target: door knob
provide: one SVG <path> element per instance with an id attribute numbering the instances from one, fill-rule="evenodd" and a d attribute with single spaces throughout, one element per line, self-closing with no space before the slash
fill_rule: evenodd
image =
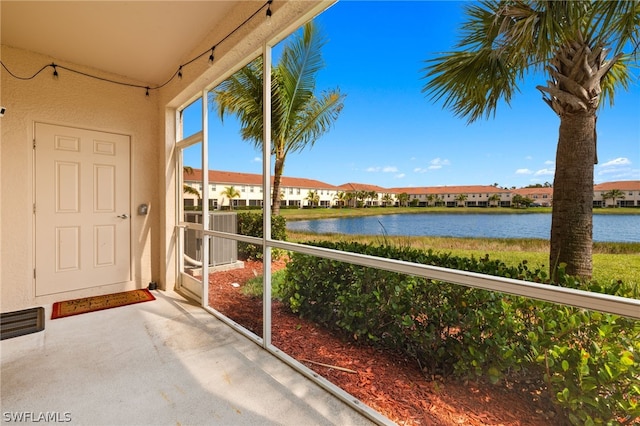
<path id="1" fill-rule="evenodd" d="M 123 219 L 127 219 L 129 216 L 126 214 L 121 214 L 123 215 L 119 215 L 116 217 Z"/>

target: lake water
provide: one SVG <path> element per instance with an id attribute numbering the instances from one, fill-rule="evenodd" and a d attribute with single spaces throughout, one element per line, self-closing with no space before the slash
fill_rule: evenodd
<path id="1" fill-rule="evenodd" d="M 287 222 L 287 229 L 320 233 L 331 233 L 377 235 L 434 236 L 451 237 L 511 238 L 550 239 L 551 214 L 427 214 L 405 214 L 295 221 Z M 640 242 L 640 215 L 594 214 L 593 219 L 593 240 L 601 242 Z"/>

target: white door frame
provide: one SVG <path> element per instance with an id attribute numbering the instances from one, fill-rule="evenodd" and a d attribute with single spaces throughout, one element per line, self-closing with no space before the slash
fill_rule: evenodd
<path id="1" fill-rule="evenodd" d="M 181 121 L 182 111 L 176 111 L 176 178 L 177 182 L 176 207 L 176 233 L 178 240 L 176 247 L 176 255 L 178 276 L 176 288 L 185 292 L 191 297 L 197 300 L 205 308 L 208 304 L 209 248 L 210 237 L 203 232 L 209 229 L 209 205 L 208 152 L 208 90 L 204 89 L 201 94 L 202 108 L 202 116 L 201 131 L 183 139 L 182 131 L 183 127 Z M 183 149 L 201 142 L 202 198 L 202 222 L 197 224 L 184 221 L 183 188 Z M 184 236 L 186 228 L 194 230 L 202 235 L 199 248 L 202 255 L 202 264 L 201 269 L 202 279 L 200 282 L 192 276 L 184 272 Z"/>

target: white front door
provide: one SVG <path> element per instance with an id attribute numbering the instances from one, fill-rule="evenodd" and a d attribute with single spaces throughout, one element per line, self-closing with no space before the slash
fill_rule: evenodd
<path id="1" fill-rule="evenodd" d="M 131 277 L 130 239 L 130 136 L 37 123 L 35 129 L 35 198 L 34 203 L 35 225 L 35 287 L 37 296 L 52 294 L 129 281 Z"/>

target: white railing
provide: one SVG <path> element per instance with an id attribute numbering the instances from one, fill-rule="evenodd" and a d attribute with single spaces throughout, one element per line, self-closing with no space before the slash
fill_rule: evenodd
<path id="1" fill-rule="evenodd" d="M 370 267 L 481 289 L 510 294 L 558 304 L 609 313 L 640 320 L 640 300 L 562 287 L 546 284 L 537 283 L 433 266 L 392 259 L 383 258 L 276 240 L 265 240 L 258 238 L 213 231 L 208 231 L 209 235 L 243 241 L 258 245 L 266 244 L 266 246 Z"/>

